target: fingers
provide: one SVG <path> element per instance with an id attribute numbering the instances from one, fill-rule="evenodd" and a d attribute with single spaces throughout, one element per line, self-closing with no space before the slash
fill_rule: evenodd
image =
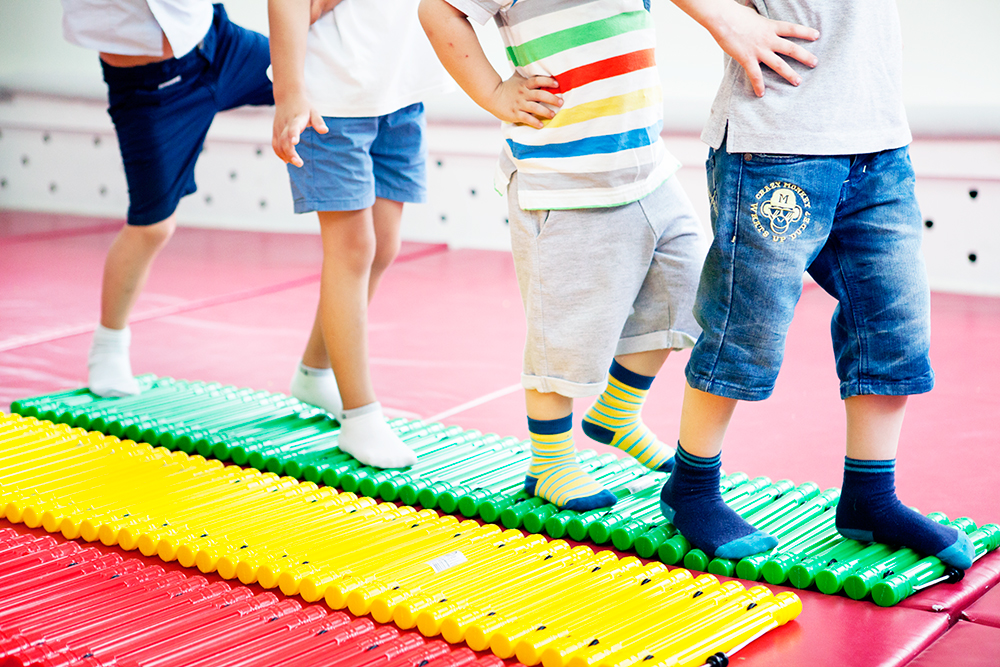
<path id="1" fill-rule="evenodd" d="M 766 65 L 787 81 L 794 86 L 798 86 L 801 82 L 801 76 L 782 58 L 774 52 L 768 52 L 762 55 L 760 62 Z M 763 80 L 761 83 L 761 91 L 757 96 L 763 95 Z"/>
<path id="2" fill-rule="evenodd" d="M 751 56 L 739 61 L 748 77 L 754 92 L 757 97 L 763 97 L 765 90 L 765 86 L 762 72 L 760 68 L 758 60 L 756 56 Z"/>
<path id="3" fill-rule="evenodd" d="M 309 124 L 320 134 L 325 134 L 328 132 L 328 128 L 321 114 L 314 109 L 310 109 L 310 115 Z"/>
<path id="4" fill-rule="evenodd" d="M 819 36 L 819 31 L 815 29 L 792 23 L 780 21 L 776 21 L 775 29 L 778 36 L 785 37 L 789 37 L 811 41 L 815 41 Z"/>
<path id="5" fill-rule="evenodd" d="M 299 137 L 303 128 L 300 123 L 294 121 L 289 123 L 281 125 L 276 125 L 272 138 L 272 146 L 276 155 L 286 163 L 290 163 L 298 167 L 303 166 L 303 162 L 297 153 L 295 147 L 299 142 Z"/>
<path id="6" fill-rule="evenodd" d="M 781 38 L 775 46 L 774 51 L 788 56 L 796 60 L 809 67 L 815 67 L 818 61 L 815 55 L 799 45 Z"/>

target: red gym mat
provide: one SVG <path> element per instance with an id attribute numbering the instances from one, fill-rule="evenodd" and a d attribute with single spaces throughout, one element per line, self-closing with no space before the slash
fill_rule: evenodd
<path id="1" fill-rule="evenodd" d="M 928 648 L 908 663 L 908 667 L 996 667 L 1000 662 L 1000 629 L 960 621 Z"/>
<path id="2" fill-rule="evenodd" d="M 961 618 L 971 622 L 990 626 L 1000 628 L 1000 587 L 995 586 L 966 608 L 962 613 Z"/>

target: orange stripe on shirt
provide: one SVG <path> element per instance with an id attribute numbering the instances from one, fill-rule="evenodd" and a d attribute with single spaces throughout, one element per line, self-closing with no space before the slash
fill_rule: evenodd
<path id="1" fill-rule="evenodd" d="M 655 66 L 655 49 L 647 49 L 617 56 L 578 67 L 553 76 L 559 84 L 558 88 L 549 88 L 545 91 L 557 94 L 564 93 L 572 89 L 600 80 Z"/>

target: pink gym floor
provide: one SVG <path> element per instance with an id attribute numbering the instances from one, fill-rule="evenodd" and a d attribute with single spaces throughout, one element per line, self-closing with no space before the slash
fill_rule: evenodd
<path id="1" fill-rule="evenodd" d="M 370 350 L 375 387 L 389 414 L 419 417 L 503 435 L 528 436 L 518 378 L 525 325 L 510 254 L 406 242 L 395 265 L 388 271 L 370 309 Z M 321 250 L 318 236 L 181 229 L 158 259 L 133 317 L 133 371 L 286 392 L 317 306 Z M 936 293 L 932 298 L 932 355 L 938 383 L 932 392 L 911 399 L 899 454 L 898 489 L 901 499 L 922 511 L 970 517 L 979 524 L 1000 521 L 1000 299 Z M 122 221 L 0 210 L 0 411 L 20 398 L 84 385 L 87 349 L 97 318 L 103 257 Z M 1000 666 L 1000 591 L 991 590 L 1000 579 L 1000 552 L 981 559 L 959 584 L 937 585 L 889 609 L 840 597 L 800 591 L 805 610 L 797 620 L 764 636 L 734 657 L 744 665 L 932 666 Z M 834 301 L 815 285 L 807 285 L 789 334 L 785 362 L 773 396 L 765 402 L 740 404 L 723 450 L 725 470 L 839 487 L 843 456 L 844 420 L 828 333 Z M 671 357 L 651 390 L 643 418 L 666 441 L 676 438 L 686 352 Z M 578 446 L 602 449 L 578 432 Z"/>

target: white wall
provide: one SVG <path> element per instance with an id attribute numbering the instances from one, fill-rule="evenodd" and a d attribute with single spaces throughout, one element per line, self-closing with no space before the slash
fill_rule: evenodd
<path id="1" fill-rule="evenodd" d="M 917 189 L 926 222 L 924 248 L 934 289 L 1000 296 L 1000 67 L 1000 0 L 899 0 L 905 35 L 906 104 L 917 139 L 910 150 L 917 174 Z M 61 8 L 57 0 L 0 0 L 0 88 L 16 91 L 0 98 L 0 208 L 61 212 L 124 218 L 128 198 L 114 131 L 106 112 L 106 95 L 96 55 L 63 42 L 61 35 Z M 405 239 L 496 249 L 509 247 L 505 201 L 492 190 L 492 176 L 500 143 L 498 123 L 459 92 L 429 101 L 429 203 L 404 209 Z M 270 150 L 270 108 L 232 110 L 216 118 L 196 170 L 198 192 L 182 201 L 177 213 L 181 224 L 224 228 L 316 232 L 315 215 L 294 216 L 285 168 Z M 721 55 L 708 34 L 665 0 L 656 0 L 654 8 L 665 94 L 667 144 L 684 165 L 678 175 L 705 223 L 708 219 L 703 165 L 706 149 L 697 139 L 721 73 Z M 231 0 L 226 6 L 234 21 L 266 32 L 266 0 Z M 496 66 L 505 72 L 504 56 L 495 28 L 490 24 L 479 31 Z"/>
<path id="2" fill-rule="evenodd" d="M 1000 2 L 993 0 L 897 0 L 904 29 L 904 82 L 911 123 L 917 135 L 1000 136 Z M 96 55 L 66 43 L 61 37 L 61 6 L 58 0 L 0 0 L 0 87 L 100 98 L 105 94 Z M 665 0 L 654 0 L 653 14 L 658 31 L 658 57 L 664 82 L 667 131 L 696 132 L 705 117 L 721 72 L 721 55 L 708 33 Z M 469 100 L 457 93 L 429 104 L 430 119 L 471 121 L 489 118 Z M 227 11 L 237 23 L 267 33 L 266 0 L 228 0 Z M 504 67 L 501 46 L 494 27 L 489 24 L 480 32 L 497 66 Z"/>

